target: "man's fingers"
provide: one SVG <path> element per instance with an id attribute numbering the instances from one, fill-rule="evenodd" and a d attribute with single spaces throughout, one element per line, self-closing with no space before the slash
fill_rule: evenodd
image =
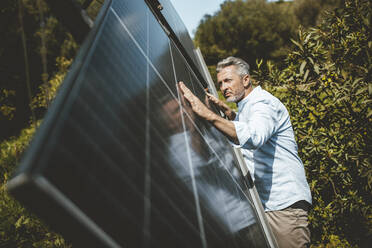
<path id="1" fill-rule="evenodd" d="M 176 87 L 180 90 L 181 90 L 182 93 L 184 93 L 183 88 L 184 84 L 181 80 L 180 82 L 178 82 L 177 86 L 179 87 Z"/>
<path id="2" fill-rule="evenodd" d="M 209 97 L 215 97 L 213 95 L 208 92 L 206 92 L 206 95 Z"/>
<path id="3" fill-rule="evenodd" d="M 188 89 L 182 81 L 180 83 L 179 81 L 179 86 L 185 98 L 190 101 L 194 96 L 192 92 Z"/>
<path id="4" fill-rule="evenodd" d="M 219 103 L 221 101 L 215 97 L 215 96 L 208 93 L 207 94 L 208 98 L 215 103 Z"/>
<path id="5" fill-rule="evenodd" d="M 211 99 L 217 99 L 215 96 L 210 93 L 206 93 L 207 96 Z"/>
<path id="6" fill-rule="evenodd" d="M 215 99 L 214 101 L 214 96 L 209 93 L 206 93 L 206 95 L 208 98 L 208 99 L 213 101 L 214 103 Z"/>
<path id="7" fill-rule="evenodd" d="M 185 85 L 181 80 L 179 83 L 180 89 L 181 89 L 183 93 L 190 93 L 191 92 Z"/>

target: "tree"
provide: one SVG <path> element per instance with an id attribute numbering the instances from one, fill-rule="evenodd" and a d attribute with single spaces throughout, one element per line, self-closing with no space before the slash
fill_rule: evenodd
<path id="1" fill-rule="evenodd" d="M 206 15 L 199 25 L 195 35 L 195 42 L 205 56 L 207 65 L 215 65 L 219 60 L 228 56 L 236 56 L 245 59 L 250 65 L 254 66 L 256 58 L 271 59 L 277 61 L 283 59 L 290 44 L 290 38 L 295 34 L 296 20 L 291 12 L 290 3 L 268 3 L 263 0 L 251 0 L 245 1 L 240 0 L 236 1 L 226 1 L 221 6 L 221 10 L 212 16 Z"/>
<path id="2" fill-rule="evenodd" d="M 294 14 L 301 25 L 305 27 L 309 27 L 318 25 L 321 20 L 322 14 L 326 11 L 330 11 L 337 7 L 341 6 L 343 0 L 295 0 L 293 6 Z"/>
<path id="3" fill-rule="evenodd" d="M 50 13 L 44 1 L 34 0 L 22 0 L 18 1 L 10 0 L 5 0 L 0 3 L 1 14 L 0 17 L 0 36 L 2 37 L 0 41 L 0 69 L 2 77 L 0 79 L 0 123 L 1 127 L 0 136 L 0 140 L 18 134 L 21 129 L 26 127 L 29 123 L 31 115 L 31 110 L 29 106 L 32 97 L 39 91 L 39 87 L 44 84 L 45 90 L 48 86 L 45 84 L 53 74 L 58 69 L 55 62 L 57 56 L 62 56 L 69 60 L 76 54 L 76 45 L 64 50 L 60 50 L 61 46 L 66 42 L 74 42 L 73 39 L 66 30 Z M 46 109 L 36 109 L 36 117 L 40 118 Z M 40 13 L 44 14 L 45 27 L 41 28 Z M 46 67 L 46 71 L 50 75 L 45 75 L 44 66 Z M 42 77 L 46 78 L 45 82 Z"/>
<path id="4" fill-rule="evenodd" d="M 54 86 L 48 85 L 48 82 L 59 69 L 62 57 L 67 61 L 73 59 L 77 51 L 77 45 L 74 39 L 65 27 L 53 16 L 44 0 L 1 0 L 0 5 L 0 70 L 1 74 L 0 83 L 0 123 L 1 127 L 0 134 L 0 141 L 14 135 L 18 135 L 20 130 L 28 126 L 31 118 L 31 109 L 29 105 L 33 97 L 42 91 L 47 92 L 49 87 L 51 91 L 55 90 Z M 103 0 L 94 0 L 90 4 L 87 10 L 89 16 L 94 19 L 103 3 Z M 35 119 L 41 119 L 47 108 L 38 106 L 40 107 L 34 109 Z M 79 0 L 82 3 L 87 1 Z"/>

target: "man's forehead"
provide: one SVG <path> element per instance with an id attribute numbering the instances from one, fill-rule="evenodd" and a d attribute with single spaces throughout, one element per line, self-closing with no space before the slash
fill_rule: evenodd
<path id="1" fill-rule="evenodd" d="M 221 78 L 231 76 L 229 75 L 237 74 L 236 67 L 235 65 L 231 65 L 226 67 L 224 67 L 218 74 L 217 72 L 217 77 Z"/>

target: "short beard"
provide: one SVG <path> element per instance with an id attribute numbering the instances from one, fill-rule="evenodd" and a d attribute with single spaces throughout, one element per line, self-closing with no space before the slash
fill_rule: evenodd
<path id="1" fill-rule="evenodd" d="M 229 102 L 236 103 L 243 99 L 245 93 L 244 89 L 242 92 L 236 95 L 230 96 L 226 98 L 226 102 Z"/>

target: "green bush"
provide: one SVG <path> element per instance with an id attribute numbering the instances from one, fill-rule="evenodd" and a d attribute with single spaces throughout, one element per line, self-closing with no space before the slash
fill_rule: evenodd
<path id="1" fill-rule="evenodd" d="M 20 136 L 16 138 L 14 137 L 4 142 L 0 143 L 0 222 L 0 246 L 5 248 L 14 247 L 70 247 L 61 236 L 50 231 L 47 226 L 42 223 L 38 218 L 31 214 L 19 203 L 10 196 L 6 190 L 5 185 L 10 177 L 19 161 L 20 156 L 29 143 L 35 131 L 35 127 L 34 126 L 22 130 Z"/>
<path id="2" fill-rule="evenodd" d="M 10 196 L 6 190 L 5 185 L 10 178 L 19 162 L 21 156 L 28 145 L 35 131 L 35 127 L 39 125 L 40 122 L 29 121 L 29 127 L 23 129 L 17 137 L 13 137 L 0 142 L 0 247 L 70 247 L 61 236 L 53 232 L 35 216 L 26 209 L 17 201 Z M 45 83 L 41 84 L 37 87 L 38 93 L 33 96 L 30 105 L 34 111 L 45 112 L 49 104 L 54 98 L 72 61 L 72 57 L 77 49 L 77 45 L 69 33 L 65 33 L 66 38 L 58 43 L 54 38 L 52 31 L 60 25 L 55 18 L 49 18 L 48 21 L 46 31 L 49 45 L 49 49 L 55 49 L 52 53 L 57 54 L 55 50 L 59 51 L 59 55 L 54 57 L 56 71 Z M 3 104 L 0 108 L 0 112 L 8 114 L 11 118 L 15 109 L 11 109 L 12 105 Z M 23 4 L 27 7 L 30 12 L 35 11 L 36 2 L 24 0 Z M 7 97 L 15 95 L 19 96 L 15 92 L 3 89 L 4 100 L 0 98 L 1 102 L 7 101 Z M 35 36 L 40 36 L 40 28 L 35 32 Z M 58 50 L 54 48 L 58 46 Z"/>
<path id="3" fill-rule="evenodd" d="M 372 145 L 372 108 L 371 56 L 372 48 L 370 21 L 372 11 L 371 2 L 367 0 L 346 0 L 344 6 L 326 15 L 322 24 L 316 28 L 299 31 L 298 41 L 293 41 L 296 47 L 288 56 L 285 62 L 286 67 L 281 70 L 269 62 L 265 64 L 260 61 L 254 76 L 264 87 L 278 97 L 289 109 L 299 148 L 299 153 L 304 163 L 313 196 L 313 208 L 310 214 L 313 247 L 367 247 L 372 244 L 372 199 L 371 195 L 372 177 L 371 157 Z"/>

